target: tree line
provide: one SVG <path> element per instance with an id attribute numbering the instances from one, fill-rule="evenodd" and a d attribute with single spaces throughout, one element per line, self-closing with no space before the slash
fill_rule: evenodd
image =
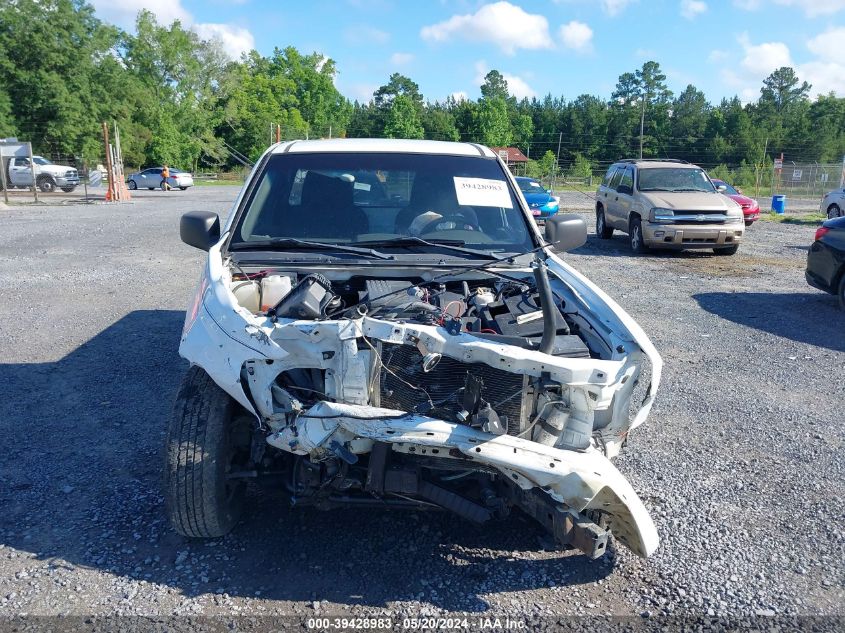
<path id="1" fill-rule="evenodd" d="M 139 12 L 133 34 L 97 19 L 93 7 L 82 0 L 7 0 L 0 8 L 0 137 L 16 136 L 32 142 L 36 152 L 98 160 L 103 155 L 100 122 L 113 120 L 120 128 L 125 163 L 134 166 L 166 163 L 190 169 L 231 167 L 235 164 L 230 149 L 254 159 L 273 141 L 275 125 L 280 127 L 283 138 L 356 137 L 418 138 L 473 141 L 492 146 L 516 146 L 532 159 L 527 171 L 539 177 L 562 167 L 574 176 L 595 173 L 620 157 L 677 157 L 716 170 L 745 185 L 779 153 L 796 162 L 839 162 L 845 152 L 845 100 L 831 93 L 810 99 L 810 87 L 788 67 L 779 68 L 763 81 L 758 100 L 744 104 L 736 97 L 713 104 L 693 84 L 673 95 L 657 62 L 647 61 L 640 68 L 621 75 L 610 98 L 584 94 L 568 100 L 562 96 L 517 99 L 510 92 L 505 78 L 495 69 L 486 74 L 479 99 L 426 100 L 413 79 L 395 72 L 367 103 L 351 102 L 336 89 L 337 63 L 318 53 L 304 54 L 293 47 L 277 48 L 268 57 L 253 51 L 234 61 L 228 58 L 218 41 L 206 41 L 178 22 L 162 26 L 148 10 Z"/>

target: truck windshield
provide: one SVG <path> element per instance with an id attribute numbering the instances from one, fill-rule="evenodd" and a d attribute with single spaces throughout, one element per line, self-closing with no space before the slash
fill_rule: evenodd
<path id="1" fill-rule="evenodd" d="M 715 189 L 703 170 L 694 168 L 648 168 L 639 170 L 638 179 L 638 190 L 643 191 L 666 191 L 670 192 L 683 191 L 691 191 L 714 192 Z"/>
<path id="2" fill-rule="evenodd" d="M 494 158 L 394 153 L 380 153 L 328 153 L 278 154 L 270 157 L 235 224 L 230 247 L 240 250 L 289 238 L 341 245 L 378 242 L 381 251 L 391 241 L 397 249 L 420 248 L 421 242 L 409 242 L 400 238 L 417 237 L 431 242 L 442 241 L 488 251 L 521 252 L 534 247 L 524 214 L 502 168 Z"/>

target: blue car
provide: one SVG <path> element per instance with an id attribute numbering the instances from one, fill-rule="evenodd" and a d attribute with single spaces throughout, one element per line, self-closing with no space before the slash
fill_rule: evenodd
<path id="1" fill-rule="evenodd" d="M 559 200 L 555 197 L 551 195 L 550 190 L 543 188 L 539 182 L 533 179 L 525 177 L 517 177 L 516 181 L 526 200 L 529 206 L 530 211 L 536 220 L 542 221 L 556 214 L 559 208 Z"/>

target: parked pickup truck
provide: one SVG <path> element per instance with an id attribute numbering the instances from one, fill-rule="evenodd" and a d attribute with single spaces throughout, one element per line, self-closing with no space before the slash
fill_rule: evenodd
<path id="1" fill-rule="evenodd" d="M 42 192 L 52 192 L 59 188 L 66 192 L 71 192 L 80 184 L 79 176 L 76 169 L 68 166 L 54 164 L 50 161 L 40 156 L 33 156 L 35 183 Z M 7 183 L 10 188 L 28 188 L 33 186 L 33 169 L 28 157 L 13 157 L 8 161 L 7 178 Z"/>

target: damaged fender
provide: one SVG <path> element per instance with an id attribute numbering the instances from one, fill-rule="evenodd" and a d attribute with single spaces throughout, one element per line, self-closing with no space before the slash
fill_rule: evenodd
<path id="1" fill-rule="evenodd" d="M 270 338 L 270 329 L 262 327 L 260 321 L 239 305 L 224 282 L 224 269 L 219 246 L 226 240 L 225 234 L 218 243 L 210 249 L 205 270 L 193 301 L 193 306 L 187 313 L 179 350 L 180 355 L 191 363 L 202 367 L 220 387 L 227 392 L 249 411 L 255 412 L 255 407 L 247 396 L 241 383 L 241 368 L 247 360 L 282 360 L 289 354 Z"/>

